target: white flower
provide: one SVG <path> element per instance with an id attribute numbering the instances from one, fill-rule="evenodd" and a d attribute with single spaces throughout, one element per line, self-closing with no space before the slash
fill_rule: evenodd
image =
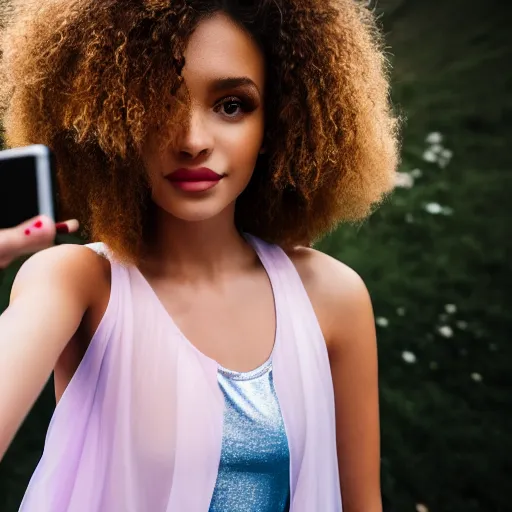
<path id="1" fill-rule="evenodd" d="M 472 380 L 476 382 L 481 382 L 482 380 L 482 375 L 476 372 L 473 372 L 471 375 Z"/>
<path id="2" fill-rule="evenodd" d="M 417 358 L 416 358 L 415 354 L 409 351 L 403 351 L 402 354 L 402 359 L 406 362 L 411 364 L 416 362 Z"/>
<path id="3" fill-rule="evenodd" d="M 423 160 L 427 162 L 433 163 L 437 162 L 438 156 L 435 152 L 430 149 L 427 149 L 423 154 Z"/>
<path id="4" fill-rule="evenodd" d="M 446 325 L 445 325 L 438 328 L 438 333 L 442 336 L 446 338 L 451 338 L 453 335 L 453 330 L 450 326 Z"/>
<path id="5" fill-rule="evenodd" d="M 430 147 L 430 151 L 438 155 L 442 155 L 444 151 L 444 147 L 440 144 L 436 143 Z"/>
<path id="6" fill-rule="evenodd" d="M 377 317 L 376 320 L 376 324 L 381 327 L 387 327 L 389 324 L 389 322 L 387 318 L 381 317 Z"/>
<path id="7" fill-rule="evenodd" d="M 429 512 L 429 510 L 426 505 L 422 504 L 416 504 L 416 512 Z"/>
<path id="8" fill-rule="evenodd" d="M 395 185 L 396 187 L 405 188 L 411 188 L 414 184 L 414 179 L 409 173 L 401 172 L 397 172 L 395 175 Z"/>
<path id="9" fill-rule="evenodd" d="M 406 311 L 404 307 L 398 307 L 396 311 L 397 315 L 400 316 L 404 316 Z"/>
<path id="10" fill-rule="evenodd" d="M 456 305 L 454 304 L 446 304 L 445 306 L 445 310 L 448 314 L 452 314 L 456 313 L 457 309 Z"/>
<path id="11" fill-rule="evenodd" d="M 408 223 L 413 223 L 414 221 L 414 216 L 412 214 L 408 213 L 405 216 L 405 221 Z"/>
<path id="12" fill-rule="evenodd" d="M 460 329 L 463 330 L 467 329 L 468 325 L 469 324 L 465 321 L 461 320 L 456 322 L 456 326 Z"/>
<path id="13" fill-rule="evenodd" d="M 422 171 L 418 168 L 414 168 L 410 173 L 411 176 L 415 179 L 419 178 L 423 175 Z"/>
<path id="14" fill-rule="evenodd" d="M 442 158 L 449 161 L 453 156 L 453 151 L 449 150 L 451 149 L 443 148 L 440 153 Z"/>
<path id="15" fill-rule="evenodd" d="M 438 159 L 438 164 L 441 168 L 445 168 L 451 160 L 453 155 L 452 151 L 448 149 L 442 149 L 439 154 Z"/>
<path id="16" fill-rule="evenodd" d="M 432 132 L 427 135 L 427 136 L 425 140 L 427 144 L 439 144 L 442 142 L 443 138 L 442 134 L 439 132 Z"/>
<path id="17" fill-rule="evenodd" d="M 432 203 L 428 203 L 425 205 L 425 209 L 428 213 L 433 214 L 439 214 L 441 213 L 443 209 L 441 205 L 440 204 L 435 202 L 430 202 Z"/>

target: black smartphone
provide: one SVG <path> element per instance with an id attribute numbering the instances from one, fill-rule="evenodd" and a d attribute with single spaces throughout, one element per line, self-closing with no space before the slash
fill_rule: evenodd
<path id="1" fill-rule="evenodd" d="M 33 145 L 0 151 L 0 229 L 13 227 L 35 216 L 42 214 L 49 216 L 55 222 L 57 214 L 55 160 L 49 148 L 43 145 Z"/>

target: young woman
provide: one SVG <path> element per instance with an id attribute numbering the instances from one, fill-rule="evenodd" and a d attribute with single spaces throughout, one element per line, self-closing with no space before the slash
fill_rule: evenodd
<path id="1" fill-rule="evenodd" d="M 8 144 L 46 143 L 57 155 L 63 199 L 99 242 L 88 246 L 62 246 L 41 252 L 24 264 L 16 279 L 9 308 L 0 318 L 0 450 L 2 454 L 53 370 L 58 404 L 47 435 L 44 453 L 27 490 L 21 510 L 31 512 L 195 511 L 332 512 L 380 512 L 379 437 L 376 344 L 371 304 L 363 282 L 349 267 L 307 246 L 342 220 L 362 219 L 392 186 L 396 160 L 395 121 L 389 110 L 385 63 L 371 13 L 353 0 L 37 0 L 20 2 L 13 9 L 3 40 L 2 83 Z"/>

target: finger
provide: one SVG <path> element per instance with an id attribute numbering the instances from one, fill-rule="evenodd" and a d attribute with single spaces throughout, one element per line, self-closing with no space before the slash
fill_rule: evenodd
<path id="1" fill-rule="evenodd" d="M 64 222 L 57 225 L 48 216 L 38 216 L 23 223 L 13 228 L 5 230 L 0 230 L 0 267 L 4 267 L 13 260 L 25 254 L 29 254 L 49 247 L 53 244 L 57 231 L 69 233 L 76 231 L 78 228 L 78 222 L 74 220 Z"/>
<path id="2" fill-rule="evenodd" d="M 56 231 L 57 233 L 62 234 L 73 233 L 77 231 L 79 227 L 79 223 L 76 219 L 72 219 L 67 221 L 58 223 L 55 225 Z"/>
<path id="3" fill-rule="evenodd" d="M 2 259 L 11 261 L 22 255 L 40 250 L 51 245 L 55 236 L 55 224 L 51 219 L 45 216 L 37 216 L 13 228 L 0 231 L 0 252 Z"/>

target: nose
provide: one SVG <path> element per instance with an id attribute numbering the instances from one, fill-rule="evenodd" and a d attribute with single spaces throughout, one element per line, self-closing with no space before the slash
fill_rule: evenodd
<path id="1" fill-rule="evenodd" d="M 200 156 L 206 156 L 210 154 L 213 148 L 213 134 L 208 124 L 207 116 L 197 108 L 191 110 L 185 126 L 178 140 L 177 148 L 181 157 L 189 159 L 194 159 Z"/>

